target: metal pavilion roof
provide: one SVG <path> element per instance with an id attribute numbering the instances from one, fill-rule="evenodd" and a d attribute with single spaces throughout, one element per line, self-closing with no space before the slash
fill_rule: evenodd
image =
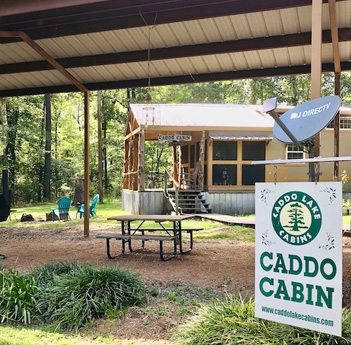
<path id="1" fill-rule="evenodd" d="M 244 0 L 133 0 L 79 0 L 65 1 L 51 0 L 30 2 L 23 0 L 3 0 L 0 4 L 0 31 L 23 31 L 62 65 L 70 73 L 90 90 L 162 85 L 170 84 L 306 73 L 311 73 L 311 0 L 268 0 L 264 1 Z M 0 96 L 76 91 L 75 87 L 27 44 L 16 37 L 0 37 Z M 343 70 L 351 68 L 351 0 L 336 2 L 341 64 Z M 323 5 L 323 71 L 334 70 L 328 4 Z"/>

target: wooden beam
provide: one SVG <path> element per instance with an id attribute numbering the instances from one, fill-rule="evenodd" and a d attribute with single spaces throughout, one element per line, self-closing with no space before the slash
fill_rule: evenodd
<path id="1" fill-rule="evenodd" d="M 89 90 L 79 81 L 72 75 L 62 66 L 49 54 L 35 42 L 34 42 L 32 38 L 28 36 L 25 32 L 19 31 L 8 32 L 4 31 L 0 31 L 0 37 L 18 37 L 24 41 L 40 55 L 51 65 L 63 75 L 67 79 L 79 90 L 83 92 L 88 92 Z"/>
<path id="2" fill-rule="evenodd" d="M 199 74 L 171 76 L 152 78 L 151 81 L 152 86 L 159 86 L 179 84 L 186 84 L 206 82 L 216 81 L 233 80 L 259 78 L 289 75 L 311 74 L 311 65 L 300 65 L 298 66 L 287 66 L 258 69 L 224 72 L 218 72 Z M 7 97 L 31 95 L 51 93 L 73 92 L 77 89 L 71 85 L 60 85 L 58 86 L 26 88 L 20 89 L 0 90 L 0 97 Z M 148 78 L 140 79 L 102 82 L 84 84 L 90 90 L 124 89 L 129 88 L 148 87 Z M 322 72 L 334 72 L 334 63 L 324 63 L 322 66 Z M 344 60 L 341 64 L 342 71 L 351 70 L 351 62 Z"/>
<path id="3" fill-rule="evenodd" d="M 150 56 L 148 50 L 142 50 L 116 53 L 82 56 L 78 56 L 67 58 L 56 59 L 57 62 L 65 68 L 75 68 L 130 63 L 136 62 L 151 61 L 200 56 L 241 52 L 282 48 L 287 47 L 305 46 L 311 44 L 311 32 L 263 37 L 198 44 L 152 49 L 150 51 Z M 0 74 L 18 73 L 51 70 L 55 68 L 43 59 L 42 61 L 33 61 L 0 65 Z M 351 28 L 341 28 L 336 34 L 340 42 L 351 41 Z M 329 30 L 324 30 L 322 34 L 322 40 L 324 44 L 332 43 L 332 32 Z"/>
<path id="4" fill-rule="evenodd" d="M 131 132 L 123 138 L 125 139 L 123 140 L 127 140 L 140 132 L 141 128 L 140 127 Z"/>
<path id="5" fill-rule="evenodd" d="M 57 10 L 32 12 L 21 15 L 4 17 L 0 26 L 0 30 L 18 30 L 25 31 L 35 40 L 40 39 L 58 37 L 132 28 L 145 26 L 145 22 L 152 23 L 156 20 L 156 25 L 178 22 L 211 18 L 241 14 L 276 10 L 310 5 L 312 0 L 267 0 L 263 1 L 251 0 L 204 0 L 150 1 L 135 0 L 131 2 L 123 1 L 107 1 L 89 5 L 65 7 Z M 15 37 L 1 42 L 0 43 L 17 41 Z"/>

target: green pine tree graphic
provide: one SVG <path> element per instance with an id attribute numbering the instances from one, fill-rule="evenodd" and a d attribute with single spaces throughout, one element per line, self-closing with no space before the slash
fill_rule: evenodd
<path id="1" fill-rule="evenodd" d="M 303 217 L 304 212 L 302 210 L 302 206 L 298 203 L 293 203 L 289 205 L 291 209 L 287 211 L 289 214 L 290 221 L 288 223 L 292 225 L 286 225 L 287 228 L 291 228 L 292 231 L 298 231 L 301 229 L 305 229 L 309 226 L 305 226 L 304 215 Z"/>

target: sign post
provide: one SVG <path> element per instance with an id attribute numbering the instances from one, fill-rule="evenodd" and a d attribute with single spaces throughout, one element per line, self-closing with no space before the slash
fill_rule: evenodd
<path id="1" fill-rule="evenodd" d="M 255 313 L 256 317 L 335 335 L 341 336 L 342 320 L 342 191 L 341 182 L 325 182 L 315 183 L 311 182 L 299 183 L 257 183 L 255 192 L 256 198 L 255 210 L 256 216 L 255 290 Z"/>

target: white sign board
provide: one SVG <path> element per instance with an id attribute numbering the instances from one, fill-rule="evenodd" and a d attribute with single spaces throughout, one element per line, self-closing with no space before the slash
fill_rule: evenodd
<path id="1" fill-rule="evenodd" d="M 158 136 L 158 140 L 161 141 L 190 141 L 192 140 L 192 136 L 191 135 L 171 134 L 173 135 L 163 135 L 159 134 Z"/>
<path id="2" fill-rule="evenodd" d="M 256 317 L 335 335 L 340 336 L 342 325 L 342 189 L 341 182 L 322 182 L 318 183 L 310 182 L 300 183 L 256 183 L 255 193 L 256 233 L 255 260 L 255 313 Z"/>

